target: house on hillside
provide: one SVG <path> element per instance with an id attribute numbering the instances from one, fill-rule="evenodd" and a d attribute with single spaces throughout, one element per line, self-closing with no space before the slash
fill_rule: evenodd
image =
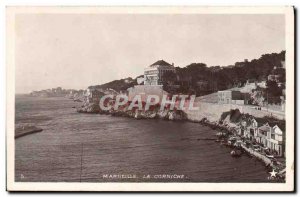
<path id="1" fill-rule="evenodd" d="M 175 68 L 173 63 L 172 65 L 167 62 L 163 60 L 160 60 L 145 68 L 144 73 L 144 85 L 162 85 L 165 80 L 164 75 L 165 73 L 170 72 L 174 72 L 175 74 Z"/>
<path id="2" fill-rule="evenodd" d="M 245 83 L 244 87 L 241 88 L 241 92 L 245 92 L 249 93 L 253 91 L 251 90 L 255 90 L 257 87 L 257 83 L 255 79 L 250 79 Z"/>
<path id="3" fill-rule="evenodd" d="M 144 80 L 145 80 L 143 76 L 142 77 L 138 77 L 137 80 L 137 84 L 140 85 L 144 84 Z"/>
<path id="4" fill-rule="evenodd" d="M 271 81 L 279 82 L 280 75 L 273 74 L 269 74 L 271 75 L 268 75 L 268 80 Z"/>

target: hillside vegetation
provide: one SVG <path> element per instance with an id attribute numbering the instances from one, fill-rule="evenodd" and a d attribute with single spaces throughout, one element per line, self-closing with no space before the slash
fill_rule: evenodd
<path id="1" fill-rule="evenodd" d="M 222 90 L 229 89 L 235 87 L 243 87 L 247 80 L 258 81 L 267 80 L 268 75 L 273 74 L 281 74 L 280 82 L 285 82 L 285 70 L 282 66 L 282 61 L 285 61 L 285 50 L 279 53 L 263 54 L 260 58 L 251 60 L 252 61 L 245 60 L 241 62 L 237 62 L 233 65 L 229 65 L 224 67 L 218 66 L 212 66 L 208 67 L 205 63 L 192 63 L 184 67 L 176 67 L 176 74 L 172 73 L 166 73 L 164 77 L 167 79 L 164 85 L 165 90 L 171 93 L 195 94 L 199 96 L 210 94 Z M 91 86 L 90 87 L 106 89 L 111 88 L 117 91 L 124 91 L 137 84 L 137 80 L 130 78 L 115 80 L 101 85 Z M 275 84 L 271 82 L 266 82 L 269 86 L 269 94 L 271 98 L 273 94 L 277 97 L 281 95 L 282 89 L 285 87 L 280 88 Z M 277 69 L 273 70 L 275 66 Z M 275 93 L 272 93 L 273 89 Z"/>
<path id="2" fill-rule="evenodd" d="M 115 80 L 101 85 L 89 86 L 89 88 L 103 89 L 104 90 L 109 89 L 113 89 L 117 91 L 118 92 L 122 91 L 126 91 L 129 88 L 135 86 L 133 85 L 137 85 L 137 80 L 130 77 L 129 77 L 125 79 Z"/>
<path id="3" fill-rule="evenodd" d="M 174 92 L 175 93 L 181 92 L 182 93 L 192 93 L 198 96 L 209 94 L 215 92 L 219 90 L 223 90 L 228 89 L 235 87 L 243 87 L 247 80 L 258 81 L 267 80 L 268 75 L 273 74 L 281 74 L 282 78 L 280 78 L 280 82 L 285 82 L 285 70 L 282 66 L 282 61 L 285 61 L 285 50 L 279 53 L 265 54 L 260 57 L 261 58 L 251 60 L 251 61 L 246 60 L 242 62 L 237 62 L 233 65 L 225 66 L 226 67 L 215 66 L 207 67 L 207 65 L 203 63 L 193 63 L 187 66 L 182 68 L 178 67 L 176 69 L 176 76 L 170 72 L 167 77 L 168 81 L 165 85 L 166 90 L 170 92 L 175 91 L 170 88 L 168 88 L 168 84 L 175 84 L 179 85 L 179 89 Z M 275 86 L 271 82 L 270 85 Z M 277 69 L 273 70 L 275 66 Z M 272 89 L 276 87 L 272 87 Z"/>

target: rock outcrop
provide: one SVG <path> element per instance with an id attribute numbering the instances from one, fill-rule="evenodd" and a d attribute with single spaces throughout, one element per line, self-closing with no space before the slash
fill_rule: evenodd
<path id="1" fill-rule="evenodd" d="M 40 128 L 32 125 L 24 125 L 24 126 L 16 128 L 15 131 L 15 139 L 19 138 L 20 137 L 35 133 L 43 131 L 44 130 Z"/>
<path id="2" fill-rule="evenodd" d="M 157 109 L 145 111 L 143 110 L 134 110 L 120 109 L 116 110 L 112 109 L 108 111 L 104 111 L 100 109 L 99 105 L 94 103 L 89 103 L 85 102 L 80 108 L 77 108 L 77 112 L 82 113 L 104 114 L 115 116 L 124 117 L 129 117 L 137 119 L 155 119 L 174 120 L 178 121 L 179 120 L 187 120 L 187 116 L 186 115 L 183 111 L 179 110 L 167 110 L 169 109 L 161 110 Z"/>
<path id="3" fill-rule="evenodd" d="M 85 104 L 80 108 L 77 109 L 77 112 L 82 113 L 100 113 L 101 110 L 100 109 L 99 105 L 94 103 L 88 103 L 86 104 Z"/>

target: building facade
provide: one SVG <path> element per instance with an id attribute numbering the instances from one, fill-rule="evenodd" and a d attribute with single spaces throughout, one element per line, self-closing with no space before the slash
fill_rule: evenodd
<path id="1" fill-rule="evenodd" d="M 270 126 L 270 124 L 265 122 L 266 123 L 262 123 L 260 119 L 260 121 L 258 121 L 254 118 L 247 118 L 249 119 L 242 120 L 239 129 L 238 128 L 237 132 L 239 135 L 257 143 L 259 143 L 264 150 L 267 150 L 272 154 L 276 156 L 280 157 L 284 155 L 283 131 L 277 126 L 279 125 Z"/>
<path id="2" fill-rule="evenodd" d="M 234 104 L 241 105 L 248 104 L 248 101 L 250 97 L 251 96 L 246 93 L 242 93 L 239 91 L 230 90 L 227 90 L 223 91 L 218 91 L 218 103 L 221 104 Z"/>
<path id="3" fill-rule="evenodd" d="M 276 125 L 273 127 L 266 123 L 266 124 L 258 128 L 258 132 L 257 136 L 255 136 L 257 142 L 261 144 L 265 147 L 272 151 L 276 152 L 277 156 L 282 156 L 283 154 L 283 133 L 281 129 Z"/>
<path id="4" fill-rule="evenodd" d="M 251 140 L 255 139 L 255 136 L 259 135 L 258 134 L 258 123 L 254 118 L 250 118 L 244 121 L 246 125 L 245 127 L 243 136 Z"/>
<path id="5" fill-rule="evenodd" d="M 174 72 L 175 74 L 175 68 L 173 64 L 172 65 L 168 63 L 163 60 L 159 60 L 148 67 L 144 69 L 144 85 L 162 85 L 165 80 L 164 75 L 168 72 Z"/>
<path id="6" fill-rule="evenodd" d="M 268 80 L 271 81 L 279 82 L 280 75 L 279 75 L 272 74 L 268 75 Z"/>

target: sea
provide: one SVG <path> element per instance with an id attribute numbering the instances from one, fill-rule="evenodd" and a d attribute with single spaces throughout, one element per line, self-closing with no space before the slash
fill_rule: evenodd
<path id="1" fill-rule="evenodd" d="M 246 182 L 268 182 L 269 173 L 262 162 L 245 154 L 237 158 L 230 155 L 231 149 L 212 140 L 204 140 L 215 138 L 216 131 L 197 123 L 178 121 L 155 120 L 135 119 L 123 117 L 114 117 L 107 115 L 77 113 L 75 108 L 83 104 L 66 98 L 50 98 L 32 97 L 24 95 L 17 95 L 15 106 L 15 126 L 34 125 L 43 129 L 43 131 L 15 139 L 15 181 L 20 182 L 229 182 L 233 183 Z"/>

